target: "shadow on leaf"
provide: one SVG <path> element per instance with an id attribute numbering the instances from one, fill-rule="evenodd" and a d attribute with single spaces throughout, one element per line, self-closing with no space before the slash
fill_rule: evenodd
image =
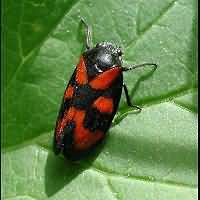
<path id="1" fill-rule="evenodd" d="M 88 155 L 83 158 L 83 160 L 77 161 L 71 161 L 64 158 L 64 156 L 56 156 L 52 153 L 48 154 L 47 160 L 45 168 L 45 191 L 48 197 L 49 197 L 53 195 L 63 188 L 64 188 L 64 186 L 68 184 L 75 178 L 85 170 L 89 168 L 97 157 L 101 151 L 101 150 L 105 144 L 103 140 L 98 146 L 93 148 L 89 153 Z"/>

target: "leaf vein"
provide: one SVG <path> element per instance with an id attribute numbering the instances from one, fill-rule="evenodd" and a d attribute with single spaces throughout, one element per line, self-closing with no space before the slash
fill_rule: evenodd
<path id="1" fill-rule="evenodd" d="M 172 2 L 168 4 L 168 6 L 164 8 L 162 12 L 146 27 L 144 28 L 146 29 L 142 29 L 144 30 L 140 32 L 140 33 L 139 35 L 139 31 L 138 29 L 138 34 L 139 36 L 134 39 L 131 41 L 130 42 L 125 48 L 128 49 L 133 43 L 135 47 L 135 45 L 140 38 L 141 40 L 141 36 L 142 38 L 153 26 L 154 25 L 158 23 L 158 22 L 168 11 L 169 10 L 172 8 L 177 0 L 173 0 Z"/>
<path id="2" fill-rule="evenodd" d="M 122 178 L 126 179 L 142 181 L 152 183 L 164 184 L 172 186 L 183 187 L 192 188 L 190 189 L 195 189 L 196 187 L 196 185 L 191 184 L 191 185 L 184 183 L 172 181 L 163 180 L 155 179 L 154 180 L 150 179 L 146 176 L 141 176 L 131 175 L 127 176 L 121 173 L 117 173 L 115 172 L 104 168 L 104 169 L 100 169 L 93 165 L 90 169 L 99 173 L 107 177 L 113 178 L 111 177 L 118 178 Z M 102 166 L 100 167 L 102 168 Z"/>
<path id="3" fill-rule="evenodd" d="M 120 200 L 118 192 L 116 192 L 112 185 L 111 180 L 108 178 L 106 178 L 107 182 L 107 185 L 114 198 L 115 199 Z"/>
<path id="4" fill-rule="evenodd" d="M 80 0 L 75 0 L 73 1 L 72 2 L 71 7 L 67 7 L 69 8 L 64 12 L 63 13 L 58 19 L 57 22 L 56 22 L 45 36 L 46 37 L 43 37 L 39 43 L 31 49 L 21 62 L 17 68 L 16 72 L 15 73 L 11 79 L 8 83 L 6 89 L 8 89 L 12 82 L 16 79 L 17 75 L 20 71 L 23 66 L 28 59 L 34 54 L 37 49 L 39 49 L 42 44 L 47 40 L 49 36 L 54 30 L 63 18 L 76 4 Z"/>

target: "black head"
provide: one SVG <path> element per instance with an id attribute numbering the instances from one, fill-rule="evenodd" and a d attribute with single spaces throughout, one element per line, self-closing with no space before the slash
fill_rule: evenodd
<path id="1" fill-rule="evenodd" d="M 90 49 L 83 54 L 87 61 L 87 64 L 91 66 L 95 66 L 96 69 L 100 71 L 104 71 L 114 66 L 121 66 L 122 62 L 122 57 L 121 59 L 122 53 L 121 48 L 117 47 L 111 43 L 107 42 L 101 42 L 103 43 L 98 43 L 95 48 Z"/>

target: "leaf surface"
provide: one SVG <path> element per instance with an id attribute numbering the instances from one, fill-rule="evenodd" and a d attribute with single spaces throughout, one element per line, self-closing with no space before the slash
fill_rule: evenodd
<path id="1" fill-rule="evenodd" d="M 2 24 L 4 41 L 3 46 L 3 103 L 2 166 L 2 197 L 9 200 L 16 199 L 113 199 L 179 199 L 192 200 L 197 198 L 197 63 L 197 40 L 196 33 L 197 17 L 196 10 L 197 4 L 196 0 L 153 0 L 149 1 L 141 0 L 110 1 L 104 0 L 100 1 L 80 0 L 39 1 L 35 0 L 25 1 L 14 1 L 8 0 L 3 2 L 2 10 L 3 16 Z M 60 156 L 56 157 L 52 152 L 52 145 L 53 131 L 63 92 L 84 48 L 84 33 L 80 23 L 81 16 L 93 27 L 93 43 L 104 41 L 111 41 L 121 46 L 124 52 L 124 66 L 129 66 L 136 63 L 153 62 L 158 64 L 158 68 L 154 73 L 149 67 L 124 73 L 124 80 L 127 85 L 133 102 L 143 107 L 142 113 L 136 114 L 126 106 L 124 93 L 118 111 L 105 143 L 97 148 L 97 152 L 78 163 L 71 163 Z"/>

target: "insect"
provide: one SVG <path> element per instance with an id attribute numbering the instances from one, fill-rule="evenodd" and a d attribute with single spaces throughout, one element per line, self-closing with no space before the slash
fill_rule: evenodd
<path id="1" fill-rule="evenodd" d="M 103 42 L 99 43 L 94 47 L 92 47 L 90 28 L 82 18 L 81 21 L 85 28 L 86 34 L 86 51 L 82 53 L 78 64 L 73 73 L 65 91 L 62 101 L 56 124 L 54 136 L 54 150 L 55 154 L 63 153 L 66 158 L 72 160 L 79 160 L 104 139 L 113 119 L 118 107 L 122 91 L 124 89 L 127 105 L 141 110 L 140 107 L 131 103 L 127 87 L 123 82 L 123 72 L 146 66 L 152 66 L 156 69 L 157 65 L 153 63 L 145 63 L 131 66 L 127 68 L 122 66 L 122 52 L 120 48 L 109 42 Z"/>

